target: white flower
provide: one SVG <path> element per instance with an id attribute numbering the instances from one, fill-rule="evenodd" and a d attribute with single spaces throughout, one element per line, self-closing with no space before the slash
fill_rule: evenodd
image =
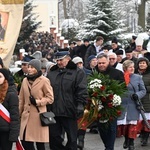
<path id="1" fill-rule="evenodd" d="M 98 105 L 98 111 L 99 111 L 105 106 L 102 105 Z"/>
<path id="2" fill-rule="evenodd" d="M 113 97 L 113 106 L 116 106 L 121 105 L 121 97 L 115 94 Z"/>
<path id="3" fill-rule="evenodd" d="M 89 84 L 90 89 L 96 88 L 100 88 L 102 86 L 101 83 L 102 81 L 98 79 L 93 79 L 95 80 L 91 80 Z"/>
<path id="4" fill-rule="evenodd" d="M 90 84 L 90 88 L 93 89 L 94 87 L 93 83 L 91 86 Z"/>

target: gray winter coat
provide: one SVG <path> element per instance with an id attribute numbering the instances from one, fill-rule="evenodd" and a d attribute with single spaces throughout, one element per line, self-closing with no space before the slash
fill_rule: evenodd
<path id="1" fill-rule="evenodd" d="M 122 104 L 123 108 L 122 115 L 117 119 L 120 120 L 124 119 L 126 112 L 127 114 L 127 121 L 134 121 L 139 120 L 139 111 L 137 110 L 135 102 L 131 99 L 131 95 L 135 93 L 137 94 L 140 99 L 144 97 L 146 93 L 146 89 L 145 88 L 144 83 L 140 75 L 134 74 L 133 73 L 130 77 L 130 82 L 127 87 L 128 91 L 125 96 L 126 97 L 122 98 Z"/>

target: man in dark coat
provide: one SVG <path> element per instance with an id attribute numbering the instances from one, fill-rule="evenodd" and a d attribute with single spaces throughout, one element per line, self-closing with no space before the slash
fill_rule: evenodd
<path id="1" fill-rule="evenodd" d="M 134 56 L 133 55 L 132 51 L 133 53 L 133 51 L 131 47 L 126 47 L 128 48 L 125 48 L 126 57 L 122 59 L 122 63 L 121 61 L 122 64 L 125 60 L 132 60 L 134 63 L 136 67 L 137 61 L 138 59 Z"/>
<path id="2" fill-rule="evenodd" d="M 77 56 L 81 57 L 84 63 L 84 61 L 86 52 L 90 45 L 89 40 L 87 39 L 85 39 L 83 40 L 84 44 L 82 44 L 79 48 L 77 52 Z"/>
<path id="3" fill-rule="evenodd" d="M 50 149 L 55 150 L 67 150 L 65 149 L 73 150 L 77 150 L 77 129 L 78 131 L 77 123 L 77 119 L 81 117 L 83 117 L 82 116 L 84 112 L 84 106 L 86 103 L 86 99 L 88 95 L 87 92 L 87 85 L 86 76 L 82 69 L 79 68 L 72 62 L 70 57 L 68 51 L 63 51 L 55 53 L 55 59 L 57 63 L 57 64 L 52 67 L 49 72 L 47 77 L 49 78 L 54 91 L 54 102 L 51 109 L 55 114 L 56 124 L 50 126 Z M 67 138 L 68 140 L 66 145 L 64 146 L 62 143 L 63 140 L 61 136 L 62 132 L 63 128 L 67 134 Z"/>
<path id="4" fill-rule="evenodd" d="M 23 80 L 26 76 L 28 74 L 27 70 L 29 61 L 35 58 L 31 57 L 33 56 L 25 55 L 23 58 L 22 62 L 21 63 L 21 70 L 20 70 L 14 74 L 13 79 L 14 77 L 14 81 L 17 86 L 17 88 L 18 94 L 19 94 L 21 86 L 21 84 Z"/>
<path id="5" fill-rule="evenodd" d="M 101 47 L 103 43 L 104 40 L 103 37 L 99 36 L 96 38 L 96 42 L 92 45 L 89 46 L 86 52 L 84 62 L 85 60 L 84 65 L 86 67 L 88 67 L 88 57 L 92 55 L 96 55 L 95 56 L 101 52 L 102 51 L 101 48 L 103 47 Z"/>
<path id="6" fill-rule="evenodd" d="M 97 58 L 98 62 L 98 66 L 97 64 L 96 69 L 99 73 L 102 73 L 104 75 L 109 75 L 110 79 L 117 80 L 121 81 L 119 82 L 124 82 L 124 77 L 123 72 L 114 68 L 109 65 L 109 59 L 107 55 L 105 54 L 100 54 L 100 56 L 99 54 Z M 114 145 L 116 136 L 117 124 L 117 119 L 115 119 L 108 125 L 107 129 L 104 129 L 105 123 L 102 123 L 98 122 L 98 129 L 102 140 L 104 144 L 106 150 L 114 150 Z"/>

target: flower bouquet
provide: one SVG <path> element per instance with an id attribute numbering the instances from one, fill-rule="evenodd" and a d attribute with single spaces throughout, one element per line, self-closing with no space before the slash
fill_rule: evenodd
<path id="1" fill-rule="evenodd" d="M 89 120 L 93 118 L 93 116 L 97 115 L 95 121 L 96 119 L 102 123 L 109 123 L 115 118 L 119 117 L 121 114 L 122 109 L 121 104 L 121 96 L 125 93 L 126 89 L 125 83 L 120 83 L 119 81 L 110 79 L 108 75 L 104 75 L 95 71 L 92 75 L 89 76 L 88 81 L 88 85 L 89 101 L 90 105 L 89 112 Z"/>

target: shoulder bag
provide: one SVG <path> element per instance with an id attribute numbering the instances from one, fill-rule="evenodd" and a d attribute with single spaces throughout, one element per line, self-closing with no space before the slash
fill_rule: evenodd
<path id="1" fill-rule="evenodd" d="M 40 113 L 40 111 L 38 107 L 39 106 L 35 106 L 39 114 L 40 119 L 42 127 L 43 126 L 49 126 L 49 125 L 57 123 L 56 122 L 55 118 L 54 120 L 55 115 L 52 111 Z M 30 97 L 34 97 L 31 95 L 31 91 L 29 87 L 28 87 L 30 95 L 29 99 Z"/>

